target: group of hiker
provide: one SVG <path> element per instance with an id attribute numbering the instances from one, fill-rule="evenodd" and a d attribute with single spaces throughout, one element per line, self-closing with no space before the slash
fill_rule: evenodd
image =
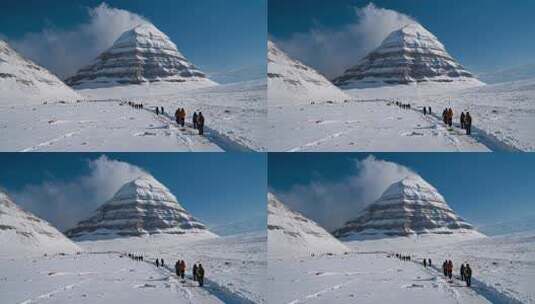
<path id="1" fill-rule="evenodd" d="M 423 110 L 423 114 L 425 115 L 429 115 L 427 114 L 431 115 L 432 114 L 432 110 L 430 106 L 429 107 L 425 107 L 424 105 Z"/>
<path id="2" fill-rule="evenodd" d="M 398 253 L 395 254 L 396 258 L 397 258 L 403 261 L 411 261 L 411 256 L 409 255 L 405 255 Z"/>
<path id="3" fill-rule="evenodd" d="M 192 268 L 192 277 L 194 281 L 198 282 L 200 287 L 203 287 L 204 283 L 204 269 L 201 263 L 197 264 L 194 264 Z M 183 260 L 178 260 L 175 264 L 175 271 L 177 276 L 183 279 L 184 279 L 186 270 L 186 262 Z"/>
<path id="4" fill-rule="evenodd" d="M 470 288 L 471 284 L 472 270 L 469 264 L 467 262 L 465 266 L 465 264 L 461 264 L 460 270 L 460 274 L 461 280 L 466 282 L 468 288 L 469 286 Z"/>
<path id="5" fill-rule="evenodd" d="M 159 107 L 157 106 L 156 105 L 155 110 L 156 115 L 165 114 L 164 108 L 163 106 Z"/>
<path id="6" fill-rule="evenodd" d="M 134 254 L 132 253 L 128 253 L 127 256 L 133 260 L 136 261 L 143 261 L 143 255 Z"/>
<path id="7" fill-rule="evenodd" d="M 135 109 L 143 109 L 143 104 L 141 103 L 137 103 L 129 101 L 128 100 L 128 105 L 134 108 Z"/>
<path id="8" fill-rule="evenodd" d="M 199 134 L 200 135 L 204 135 L 204 129 L 205 119 L 202 113 L 203 112 L 196 113 L 198 112 L 194 112 L 192 116 L 192 124 L 193 128 L 198 130 Z M 176 112 L 175 110 L 175 115 L 176 123 L 184 128 L 186 116 L 186 112 L 184 108 L 177 108 Z"/>
<path id="9" fill-rule="evenodd" d="M 432 266 L 432 262 L 430 258 L 426 259 L 424 257 L 423 261 L 423 265 L 425 268 L 429 266 L 430 267 Z"/>
<path id="10" fill-rule="evenodd" d="M 165 266 L 164 261 L 164 259 L 162 258 L 160 259 L 156 258 L 155 263 L 155 264 L 157 268 L 159 267 L 163 267 Z"/>
<path id="11" fill-rule="evenodd" d="M 185 124 L 186 112 L 184 108 L 179 108 L 175 111 L 175 115 L 176 123 L 181 126 L 184 127 Z"/>
<path id="12" fill-rule="evenodd" d="M 450 127 L 452 127 L 453 121 L 453 112 L 452 108 L 445 108 L 443 111 L 442 116 L 443 122 Z"/>
<path id="13" fill-rule="evenodd" d="M 463 111 L 460 116 L 460 122 L 461 128 L 466 130 L 466 134 L 469 135 L 471 134 L 472 118 L 469 112 L 464 113 Z M 453 121 L 453 112 L 452 108 L 445 108 L 442 115 L 443 121 L 444 123 L 450 127 L 452 127 Z"/>
<path id="14" fill-rule="evenodd" d="M 465 265 L 466 264 L 461 264 L 460 271 L 460 276 L 461 280 L 466 282 L 468 288 L 469 287 L 471 286 L 472 269 L 468 263 Z M 453 269 L 453 264 L 451 260 L 445 260 L 443 264 L 443 272 L 444 276 L 449 278 L 451 281 L 452 277 Z"/>
<path id="15" fill-rule="evenodd" d="M 471 134 L 472 118 L 469 112 L 467 110 L 466 115 L 463 111 L 461 114 L 460 119 L 461 128 L 466 130 L 466 134 L 469 135 Z"/>
<path id="16" fill-rule="evenodd" d="M 399 107 L 403 109 L 411 109 L 411 104 L 409 103 L 404 103 L 397 101 L 394 103 Z"/>

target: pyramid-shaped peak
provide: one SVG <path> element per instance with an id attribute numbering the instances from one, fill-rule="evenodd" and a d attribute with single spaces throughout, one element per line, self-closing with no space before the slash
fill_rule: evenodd
<path id="1" fill-rule="evenodd" d="M 406 25 L 390 33 L 377 48 L 358 61 L 358 63 L 333 80 L 336 85 L 345 88 L 358 88 L 391 85 L 423 83 L 448 84 L 465 87 L 484 85 L 451 56 L 438 38 L 420 24 L 414 22 Z"/>
<path id="2" fill-rule="evenodd" d="M 80 240 L 91 239 L 102 239 L 135 236 L 143 236 L 159 234 L 176 235 L 182 235 L 186 234 L 204 237 L 214 237 L 215 235 L 207 230 L 206 226 L 195 218 L 181 206 L 170 190 L 152 176 L 148 174 L 144 174 L 125 184 L 118 190 L 112 198 L 97 209 L 92 217 L 79 223 L 76 227 L 67 231 L 67 236 Z"/>
<path id="3" fill-rule="evenodd" d="M 432 234 L 451 235 L 460 233 L 466 235 L 480 236 L 470 224 L 456 214 L 449 206 L 442 195 L 430 184 L 418 175 L 412 174 L 390 185 L 376 201 L 367 207 L 355 218 L 349 221 L 341 228 L 332 233 L 339 238 L 351 238 L 387 236 L 406 236 L 424 234 Z"/>
<path id="4" fill-rule="evenodd" d="M 178 50 L 177 46 L 162 32 L 151 23 L 143 23 L 123 33 L 113 44 L 110 48 L 99 55 L 93 63 L 79 70 L 77 74 L 67 79 L 66 83 L 79 89 L 109 87 L 124 85 L 133 85 L 157 83 L 166 83 L 182 87 L 193 88 L 211 86 L 217 84 L 210 80 Z"/>

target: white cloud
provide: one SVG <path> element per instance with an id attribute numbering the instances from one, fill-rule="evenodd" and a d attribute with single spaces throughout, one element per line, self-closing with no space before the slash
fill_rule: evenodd
<path id="1" fill-rule="evenodd" d="M 125 10 L 110 7 L 105 2 L 96 7 L 88 9 L 89 19 L 87 23 L 81 24 L 72 29 L 61 29 L 50 26 L 37 33 L 28 33 L 18 40 L 10 40 L 9 42 L 17 51 L 53 72 L 62 78 L 70 77 L 80 68 L 89 63 L 103 51 L 112 45 L 115 40 L 124 32 L 140 24 L 148 22 L 146 18 Z"/>
<path id="2" fill-rule="evenodd" d="M 338 182 L 327 182 L 313 181 L 309 184 L 293 186 L 289 191 L 275 194 L 292 209 L 298 211 L 317 222 L 329 231 L 339 228 L 348 220 L 357 216 L 362 209 L 377 199 L 386 189 L 391 184 L 416 173 L 407 167 L 392 162 L 376 159 L 372 155 L 363 160 L 355 163 L 359 173 Z"/>
<path id="3" fill-rule="evenodd" d="M 24 187 L 19 191 L 11 194 L 17 204 L 48 221 L 62 231 L 72 227 L 80 220 L 87 218 L 100 205 L 112 197 L 115 192 L 124 184 L 146 173 L 143 169 L 127 163 L 110 159 L 104 156 L 88 162 L 89 174 L 78 177 L 71 181 L 45 181 L 39 184 L 31 184 Z"/>
<path id="4" fill-rule="evenodd" d="M 290 38 L 281 40 L 275 39 L 276 43 L 293 58 L 300 60 L 316 69 L 329 78 L 339 76 L 348 68 L 356 64 L 361 58 L 374 49 L 393 31 L 415 21 L 413 18 L 393 10 L 380 8 L 371 3 L 362 8 L 355 8 L 356 21 L 338 30 L 327 29 L 319 25 L 305 33 L 295 33 Z"/>

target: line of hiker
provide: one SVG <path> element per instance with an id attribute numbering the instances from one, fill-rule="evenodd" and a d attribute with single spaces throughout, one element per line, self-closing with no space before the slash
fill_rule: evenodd
<path id="1" fill-rule="evenodd" d="M 472 118 L 469 112 L 467 110 L 466 115 L 463 111 L 461 114 L 460 119 L 461 128 L 466 130 L 466 134 L 469 135 L 471 134 Z"/>
<path id="2" fill-rule="evenodd" d="M 424 106 L 423 109 L 423 114 L 425 115 L 429 115 L 427 114 L 431 115 L 432 113 L 432 111 L 431 106 L 427 107 Z"/>
<path id="3" fill-rule="evenodd" d="M 143 261 L 143 255 L 139 255 L 131 253 L 128 253 L 128 257 L 135 261 Z"/>
<path id="4" fill-rule="evenodd" d="M 203 135 L 204 131 L 205 119 L 202 113 L 203 112 L 196 113 L 198 112 L 194 112 L 192 116 L 192 122 L 193 128 L 198 130 L 199 134 L 199 135 Z M 187 117 L 186 112 L 184 108 L 178 108 L 175 112 L 175 119 L 177 124 L 183 127 L 184 127 L 185 123 L 186 115 Z"/>
<path id="5" fill-rule="evenodd" d="M 194 281 L 198 282 L 200 287 L 203 287 L 204 283 L 204 279 L 205 273 L 203 266 L 199 263 L 200 264 L 194 264 L 192 268 L 192 277 Z M 186 262 L 183 260 L 179 259 L 175 264 L 175 269 L 176 275 L 182 279 L 186 278 L 185 277 L 186 267 Z"/>
<path id="6" fill-rule="evenodd" d="M 162 258 L 160 259 L 156 258 L 155 263 L 155 264 L 157 268 L 159 267 L 163 267 L 165 266 L 164 259 Z"/>
<path id="7" fill-rule="evenodd" d="M 460 271 L 460 276 L 461 280 L 466 282 L 468 288 L 469 286 L 470 288 L 471 284 L 472 270 L 469 265 L 468 262 L 465 266 L 465 264 L 461 264 Z M 448 277 L 451 281 L 453 269 L 453 264 L 451 260 L 446 260 L 443 264 L 443 268 L 444 276 Z"/>
<path id="8" fill-rule="evenodd" d="M 157 106 L 156 105 L 155 110 L 156 115 L 161 115 L 159 114 L 164 115 L 165 113 L 164 108 L 163 106 L 159 107 Z"/>
<path id="9" fill-rule="evenodd" d="M 411 109 L 411 104 L 409 103 L 406 104 L 398 101 L 396 101 L 395 104 L 396 105 L 401 108 L 404 109 Z"/>
<path id="10" fill-rule="evenodd" d="M 405 255 L 397 253 L 396 252 L 395 256 L 402 261 L 411 261 L 411 256 L 409 255 Z"/>
<path id="11" fill-rule="evenodd" d="M 133 103 L 135 102 L 128 101 L 128 103 L 127 104 L 135 109 L 143 109 L 143 104 L 141 103 Z"/>

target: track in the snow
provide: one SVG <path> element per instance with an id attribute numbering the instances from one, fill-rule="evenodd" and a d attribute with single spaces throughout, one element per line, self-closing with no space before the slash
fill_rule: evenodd
<path id="1" fill-rule="evenodd" d="M 214 281 L 204 278 L 205 283 L 203 287 L 206 290 L 212 295 L 219 299 L 224 303 L 231 304 L 254 304 L 256 303 L 238 294 L 234 293 L 230 290 L 224 286 L 220 285 Z M 175 270 L 168 265 L 164 265 L 163 268 L 167 270 L 171 275 L 175 275 Z M 186 275 L 186 278 L 193 282 L 191 275 Z M 151 265 L 155 265 L 149 261 L 144 261 Z"/>
<path id="2" fill-rule="evenodd" d="M 480 143 L 486 146 L 490 150 L 494 152 L 521 152 L 521 150 L 502 141 L 501 141 L 495 136 L 486 132 L 483 130 L 472 125 L 472 132 L 470 136 L 476 139 Z M 430 115 L 436 119 L 438 123 L 442 122 L 442 117 L 439 117 L 437 113 L 433 112 L 426 115 Z M 422 110 L 424 109 L 413 108 L 409 109 L 415 111 L 423 115 Z M 456 122 L 452 124 L 458 128 L 460 128 L 460 124 Z"/>
<path id="3" fill-rule="evenodd" d="M 522 304 L 522 302 L 508 295 L 501 292 L 492 286 L 472 277 L 472 282 L 471 289 L 481 296 L 488 300 L 490 302 L 496 304 Z M 435 265 L 430 266 L 436 273 L 439 277 L 442 274 L 442 270 Z M 460 284 L 464 284 L 457 275 L 453 275 L 454 279 L 458 280 Z M 411 261 L 414 263 L 423 267 L 420 262 L 416 261 Z"/>
<path id="4" fill-rule="evenodd" d="M 219 147 L 226 152 L 253 152 L 253 150 L 249 148 L 234 141 L 227 136 L 209 127 L 205 126 L 204 129 L 205 129 L 204 136 L 210 140 L 213 143 Z M 158 115 L 166 117 L 169 121 L 167 122 L 171 124 L 176 124 L 174 117 L 166 113 Z M 189 123 L 184 124 L 189 128 L 193 128 L 193 124 Z M 143 109 L 153 114 L 155 113 L 152 109 Z"/>

